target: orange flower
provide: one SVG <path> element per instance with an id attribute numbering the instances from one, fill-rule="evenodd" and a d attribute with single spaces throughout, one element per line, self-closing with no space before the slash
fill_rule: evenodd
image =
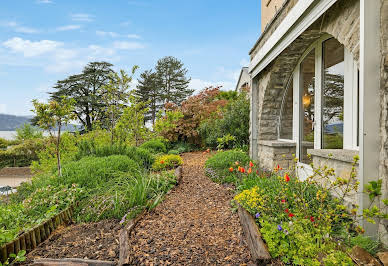
<path id="1" fill-rule="evenodd" d="M 290 180 L 290 178 L 288 174 L 286 173 L 284 177 L 285 182 L 289 182 Z"/>
<path id="2" fill-rule="evenodd" d="M 161 160 L 160 163 L 163 164 L 165 163 L 164 160 Z"/>
<path id="3" fill-rule="evenodd" d="M 251 167 L 255 166 L 254 165 L 250 160 L 249 165 Z"/>
<path id="4" fill-rule="evenodd" d="M 278 172 L 279 170 L 283 170 L 282 169 L 279 164 L 274 168 L 275 173 L 276 172 Z"/>
<path id="5" fill-rule="evenodd" d="M 238 166 L 238 172 L 241 172 L 241 166 Z"/>
<path id="6" fill-rule="evenodd" d="M 252 172 L 252 168 L 249 168 L 247 172 L 249 174 L 253 173 Z"/>
<path id="7" fill-rule="evenodd" d="M 245 168 L 241 167 L 241 173 L 245 173 L 246 172 Z"/>
<path id="8" fill-rule="evenodd" d="M 210 153 L 210 149 L 207 149 L 206 152 L 209 153 Z"/>
<path id="9" fill-rule="evenodd" d="M 236 166 L 240 164 L 239 163 L 237 160 L 235 163 Z"/>
<path id="10" fill-rule="evenodd" d="M 231 172 L 235 171 L 234 170 L 233 167 L 230 167 L 229 170 Z"/>

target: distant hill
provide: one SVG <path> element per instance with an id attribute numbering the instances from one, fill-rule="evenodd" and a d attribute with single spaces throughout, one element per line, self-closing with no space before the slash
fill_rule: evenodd
<path id="1" fill-rule="evenodd" d="M 30 123 L 30 120 L 34 117 L 30 116 L 19 116 L 4 114 L 0 114 L 0 131 L 14 131 L 21 126 L 26 123 Z M 82 128 L 78 125 L 69 124 L 69 125 L 63 128 L 62 130 L 67 131 L 77 131 L 81 129 Z"/>
<path id="2" fill-rule="evenodd" d="M 19 116 L 4 114 L 0 114 L 0 131 L 13 131 L 17 128 L 21 126 L 26 123 L 29 123 L 32 117 L 26 116 Z"/>

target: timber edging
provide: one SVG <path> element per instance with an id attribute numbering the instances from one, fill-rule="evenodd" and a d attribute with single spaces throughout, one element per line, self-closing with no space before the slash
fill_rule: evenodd
<path id="1" fill-rule="evenodd" d="M 60 226 L 64 224 L 70 224 L 72 221 L 73 209 L 72 205 L 49 219 L 34 227 L 28 231 L 20 235 L 12 241 L 0 247 L 0 261 L 5 262 L 9 258 L 10 254 L 16 254 L 20 251 L 25 249 L 26 253 L 30 252 L 34 249 L 41 243 L 48 239 L 51 234 Z"/>
<path id="2" fill-rule="evenodd" d="M 261 234 L 259 228 L 254 219 L 252 215 L 245 210 L 241 205 L 238 205 L 238 213 L 240 220 L 241 225 L 242 225 L 246 241 L 249 249 L 251 253 L 252 258 L 256 263 L 258 265 L 266 265 L 272 261 L 269 251 L 267 246 L 262 239 Z"/>

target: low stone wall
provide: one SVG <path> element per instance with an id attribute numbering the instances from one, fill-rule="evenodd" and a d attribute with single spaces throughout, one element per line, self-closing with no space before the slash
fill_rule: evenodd
<path id="1" fill-rule="evenodd" d="M 259 144 L 258 155 L 260 166 L 262 169 L 270 171 L 274 169 L 278 164 L 283 170 L 291 169 L 294 164 L 294 156 L 296 152 L 296 144 L 291 142 L 281 141 L 260 141 Z"/>

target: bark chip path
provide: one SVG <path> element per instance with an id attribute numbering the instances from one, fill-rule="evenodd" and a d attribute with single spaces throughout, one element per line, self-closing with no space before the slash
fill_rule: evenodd
<path id="1" fill-rule="evenodd" d="M 183 179 L 180 185 L 153 211 L 149 213 L 139 222 L 130 236 L 130 241 L 132 264 L 139 265 L 252 265 L 251 256 L 243 237 L 243 233 L 237 213 L 231 211 L 230 201 L 233 196 L 232 190 L 213 182 L 204 175 L 204 166 L 207 156 L 201 153 L 184 154 Z"/>

